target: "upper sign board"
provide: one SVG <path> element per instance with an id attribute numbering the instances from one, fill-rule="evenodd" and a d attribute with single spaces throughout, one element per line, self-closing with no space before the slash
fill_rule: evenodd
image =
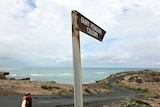
<path id="1" fill-rule="evenodd" d="M 106 31 L 101 28 L 87 18 L 78 12 L 77 11 L 73 11 L 76 12 L 77 18 L 77 29 L 95 38 L 99 40 L 100 41 L 102 41 L 104 36 L 106 32 Z"/>

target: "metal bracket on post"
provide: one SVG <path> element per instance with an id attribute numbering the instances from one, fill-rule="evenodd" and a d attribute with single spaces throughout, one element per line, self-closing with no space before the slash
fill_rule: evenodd
<path id="1" fill-rule="evenodd" d="M 83 102 L 82 87 L 82 78 L 81 63 L 80 48 L 80 39 L 79 30 L 77 28 L 77 18 L 76 11 L 72 11 L 72 39 L 73 53 L 74 73 L 74 107 L 83 107 Z"/>

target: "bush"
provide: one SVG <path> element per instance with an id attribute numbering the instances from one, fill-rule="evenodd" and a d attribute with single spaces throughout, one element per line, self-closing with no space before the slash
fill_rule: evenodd
<path id="1" fill-rule="evenodd" d="M 147 93 L 145 92 L 149 92 L 147 88 L 143 89 L 139 88 L 135 89 L 140 92 Z"/>
<path id="2" fill-rule="evenodd" d="M 149 104 L 141 100 L 137 99 L 134 101 L 139 104 L 142 104 L 149 105 Z"/>
<path id="3" fill-rule="evenodd" d="M 85 92 L 89 93 L 93 93 L 87 88 L 85 88 Z"/>
<path id="4" fill-rule="evenodd" d="M 54 88 L 50 85 L 41 85 L 41 88 L 44 89 L 48 90 Z"/>
<path id="5" fill-rule="evenodd" d="M 135 81 L 139 83 L 143 83 L 142 79 L 136 79 Z"/>

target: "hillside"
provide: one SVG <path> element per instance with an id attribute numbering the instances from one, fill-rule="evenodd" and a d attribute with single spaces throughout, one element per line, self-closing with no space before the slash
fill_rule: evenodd
<path id="1" fill-rule="evenodd" d="M 140 98 L 127 98 L 125 99 L 121 102 L 115 102 L 117 101 L 111 102 L 112 107 L 113 106 L 120 107 L 142 107 L 139 105 L 148 105 L 144 107 L 159 107 L 160 105 L 160 72 L 151 70 L 143 70 L 139 71 L 130 71 L 122 72 L 110 75 L 107 79 L 100 80 L 95 83 L 87 84 L 83 84 L 83 94 L 109 94 L 113 93 L 114 95 L 114 90 L 110 89 L 106 84 L 113 78 L 119 78 L 120 76 L 124 78 L 117 81 L 114 81 L 114 84 L 120 87 L 125 88 L 136 91 L 140 94 Z M 1 77 L 4 77 L 0 79 L 0 94 L 1 96 L 8 95 L 22 95 L 26 93 L 30 93 L 33 95 L 73 95 L 74 91 L 73 85 L 69 84 L 60 84 L 52 81 L 52 82 L 31 81 L 29 80 L 18 80 L 11 78 L 6 78 L 3 76 Z"/>
<path id="2" fill-rule="evenodd" d="M 141 71 L 133 71 L 125 72 L 114 74 L 110 77 L 114 76 L 113 77 L 117 76 L 117 77 L 121 75 L 125 75 L 123 79 L 115 82 L 115 85 L 122 87 L 139 92 L 140 94 L 140 98 L 133 99 L 129 99 L 127 98 L 122 102 L 118 105 L 123 105 L 122 107 L 127 104 L 128 104 L 128 106 L 129 107 L 129 104 L 132 105 L 131 107 L 140 107 L 135 105 L 137 104 L 135 103 L 140 103 L 148 105 L 151 105 L 146 107 L 160 107 L 160 72 L 155 71 L 151 70 L 143 70 Z"/>

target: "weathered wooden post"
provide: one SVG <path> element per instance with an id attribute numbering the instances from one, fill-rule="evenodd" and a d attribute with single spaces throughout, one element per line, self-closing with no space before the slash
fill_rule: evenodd
<path id="1" fill-rule="evenodd" d="M 82 85 L 82 79 L 81 62 L 80 45 L 80 36 L 79 31 L 81 31 L 99 40 L 100 41 L 102 41 L 103 38 L 106 32 L 107 31 L 105 31 L 88 19 L 84 16 L 78 12 L 76 11 L 72 11 L 72 37 L 73 53 L 73 61 L 74 65 L 73 63 L 74 69 L 74 107 L 83 107 L 83 102 Z"/>
<path id="2" fill-rule="evenodd" d="M 82 89 L 82 78 L 81 63 L 80 48 L 80 39 L 79 30 L 75 28 L 77 28 L 77 16 L 75 11 L 72 11 L 72 37 L 73 53 L 73 61 L 74 65 L 73 63 L 74 69 L 74 107 L 83 107 Z"/>

